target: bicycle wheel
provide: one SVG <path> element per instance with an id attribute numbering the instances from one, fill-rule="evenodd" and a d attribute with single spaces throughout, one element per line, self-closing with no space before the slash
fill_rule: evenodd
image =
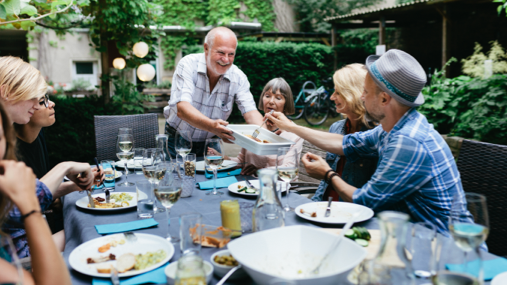
<path id="1" fill-rule="evenodd" d="M 305 103 L 306 98 L 313 92 L 316 90 L 316 85 L 311 81 L 306 81 L 303 85 L 294 103 L 295 107 L 295 113 L 292 115 L 288 115 L 287 117 L 292 120 L 296 120 L 301 118 L 302 117 L 304 113 Z"/>
<path id="2" fill-rule="evenodd" d="M 330 110 L 328 105 L 325 99 L 325 93 L 321 93 L 310 100 L 305 104 L 304 117 L 307 123 L 313 126 L 317 126 L 320 125 L 326 121 Z"/>

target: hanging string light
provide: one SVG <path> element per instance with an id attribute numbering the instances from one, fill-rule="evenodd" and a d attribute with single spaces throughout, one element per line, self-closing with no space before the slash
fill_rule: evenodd
<path id="1" fill-rule="evenodd" d="M 141 64 L 137 69 L 137 74 L 138 78 L 142 81 L 150 81 L 155 77 L 156 71 L 154 67 L 150 64 Z"/>
<path id="2" fill-rule="evenodd" d="M 119 58 L 115 58 L 112 63 L 113 63 L 113 67 L 119 70 L 121 70 L 125 68 L 126 64 L 126 63 L 125 59 L 118 57 Z"/>
<path id="3" fill-rule="evenodd" d="M 143 58 L 148 54 L 149 50 L 149 45 L 144 42 L 137 42 L 133 47 L 133 52 L 137 57 L 142 58 Z"/>

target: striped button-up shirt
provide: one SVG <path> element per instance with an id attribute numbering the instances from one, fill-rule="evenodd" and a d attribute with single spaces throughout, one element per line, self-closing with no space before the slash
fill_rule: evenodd
<path id="1" fill-rule="evenodd" d="M 355 160 L 360 157 L 376 155 L 379 157 L 377 170 L 367 184 L 355 191 L 353 195 L 353 202 L 367 206 L 377 212 L 385 210 L 392 210 L 404 212 L 410 215 L 413 222 L 427 221 L 435 225 L 440 233 L 448 232 L 449 218 L 454 195 L 458 193 L 460 200 L 464 201 L 464 194 L 459 173 L 450 149 L 439 133 L 428 122 L 425 117 L 412 108 L 406 112 L 389 133 L 385 131 L 379 126 L 369 131 L 347 135 L 343 140 L 343 150 L 348 160 Z M 466 213 L 466 209 L 461 210 Z"/>
<path id="2" fill-rule="evenodd" d="M 202 142 L 215 135 L 205 130 L 197 129 L 181 119 L 177 115 L 177 103 L 184 101 L 189 103 L 205 116 L 213 120 L 220 119 L 227 120 L 231 113 L 233 108 L 233 103 L 236 102 L 242 114 L 256 109 L 256 105 L 250 90 L 250 85 L 246 76 L 237 66 L 233 65 L 228 70 L 219 80 L 213 91 L 210 88 L 209 79 L 207 75 L 206 61 L 204 53 L 187 55 L 180 60 L 173 76 L 171 92 L 171 97 L 169 101 L 169 105 L 164 108 L 164 114 L 169 125 L 175 129 L 180 130 L 190 130 L 192 134 L 192 140 L 198 142 Z"/>

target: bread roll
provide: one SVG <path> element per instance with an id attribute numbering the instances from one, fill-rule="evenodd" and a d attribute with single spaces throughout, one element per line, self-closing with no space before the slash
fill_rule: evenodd
<path id="1" fill-rule="evenodd" d="M 119 273 L 123 273 L 130 270 L 134 268 L 136 260 L 135 257 L 135 255 L 131 253 L 127 253 L 122 255 L 117 258 L 117 269 Z"/>

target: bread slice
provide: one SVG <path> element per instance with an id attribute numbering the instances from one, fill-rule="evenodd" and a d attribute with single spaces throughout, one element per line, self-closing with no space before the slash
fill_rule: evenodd
<path id="1" fill-rule="evenodd" d="M 135 255 L 131 253 L 127 253 L 122 255 L 117 258 L 117 269 L 119 273 L 123 273 L 130 270 L 134 268 L 136 260 L 135 257 Z"/>
<path id="2" fill-rule="evenodd" d="M 111 272 L 111 266 L 113 265 L 109 264 L 100 264 L 102 265 L 97 265 L 96 268 L 98 273 L 103 273 L 110 274 Z"/>

